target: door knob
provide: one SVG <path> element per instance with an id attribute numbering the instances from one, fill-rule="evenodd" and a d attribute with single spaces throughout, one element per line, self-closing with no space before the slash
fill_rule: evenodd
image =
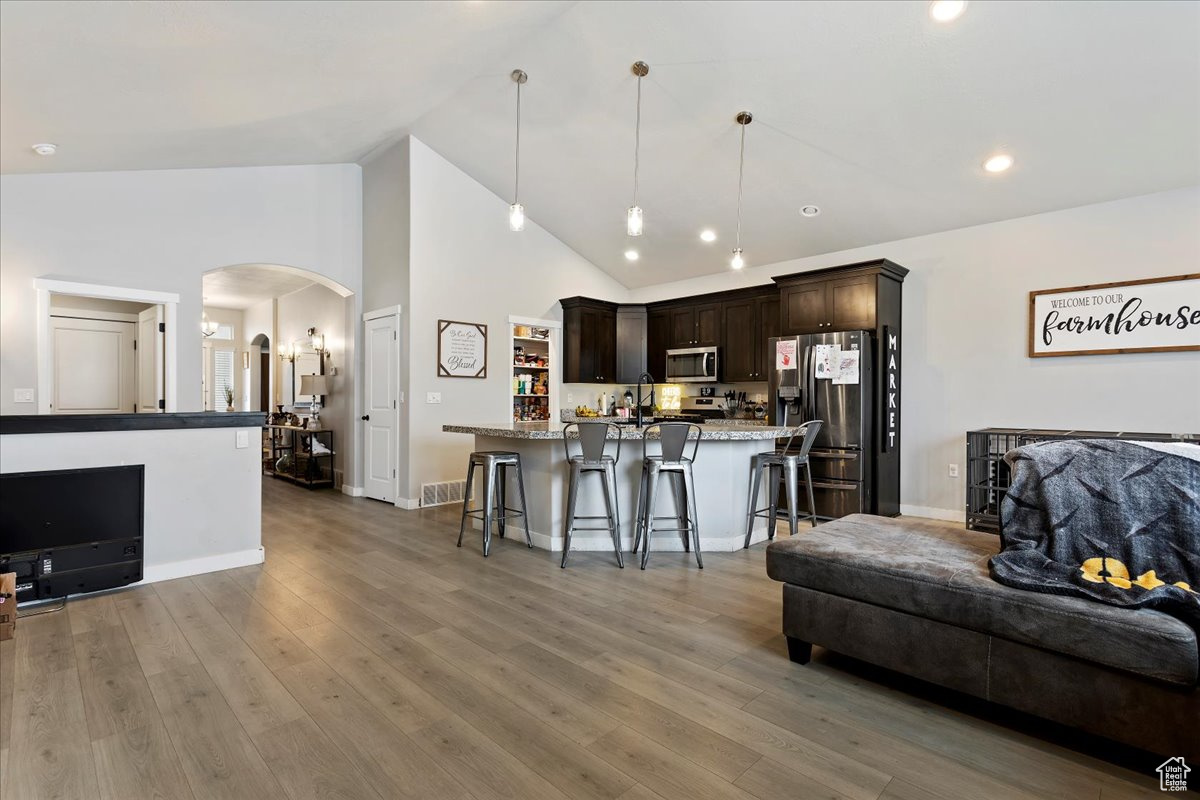
<path id="1" fill-rule="evenodd" d="M 369 421 L 370 418 L 369 413 L 368 415 L 364 415 L 360 418 L 364 421 Z"/>

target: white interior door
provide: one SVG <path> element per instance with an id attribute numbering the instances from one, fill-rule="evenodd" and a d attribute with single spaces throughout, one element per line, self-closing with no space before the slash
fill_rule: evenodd
<path id="1" fill-rule="evenodd" d="M 52 413 L 132 413 L 136 402 L 135 349 L 136 322 L 53 317 L 50 322 L 52 367 Z"/>
<path id="2" fill-rule="evenodd" d="M 397 492 L 398 432 L 398 333 L 397 316 L 391 315 L 365 321 L 365 356 L 364 461 L 365 472 L 364 493 L 367 497 L 392 502 L 396 502 Z"/>
<path id="3" fill-rule="evenodd" d="M 164 309 L 160 304 L 139 312 L 137 327 L 137 398 L 136 409 L 138 413 L 157 413 L 162 409 L 164 398 L 164 364 L 165 340 Z"/>

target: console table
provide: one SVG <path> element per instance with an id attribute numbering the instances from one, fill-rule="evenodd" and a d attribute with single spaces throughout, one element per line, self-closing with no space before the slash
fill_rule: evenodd
<path id="1" fill-rule="evenodd" d="M 266 474 L 310 488 L 330 487 L 334 485 L 333 474 L 334 442 L 332 430 L 304 428 L 280 425 L 265 425 L 263 429 L 263 470 Z M 315 445 L 317 452 L 313 452 Z"/>

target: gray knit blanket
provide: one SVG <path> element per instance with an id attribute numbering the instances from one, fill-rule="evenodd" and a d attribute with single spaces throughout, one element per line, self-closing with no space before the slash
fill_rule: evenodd
<path id="1" fill-rule="evenodd" d="M 1200 487 L 1200 445 L 1099 439 L 1047 441 L 1014 449 L 1005 455 L 1013 480 L 1001 507 L 1001 552 L 990 559 L 990 572 L 995 581 L 1020 589 L 1090 598 L 1107 604 L 1131 608 L 1151 608 L 1176 616 L 1200 632 Z"/>

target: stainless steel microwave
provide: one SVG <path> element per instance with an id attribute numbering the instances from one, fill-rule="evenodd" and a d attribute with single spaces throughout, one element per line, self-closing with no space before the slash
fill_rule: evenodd
<path id="1" fill-rule="evenodd" d="M 703 382 L 718 382 L 718 347 L 697 347 L 695 348 L 666 350 L 666 383 Z"/>

